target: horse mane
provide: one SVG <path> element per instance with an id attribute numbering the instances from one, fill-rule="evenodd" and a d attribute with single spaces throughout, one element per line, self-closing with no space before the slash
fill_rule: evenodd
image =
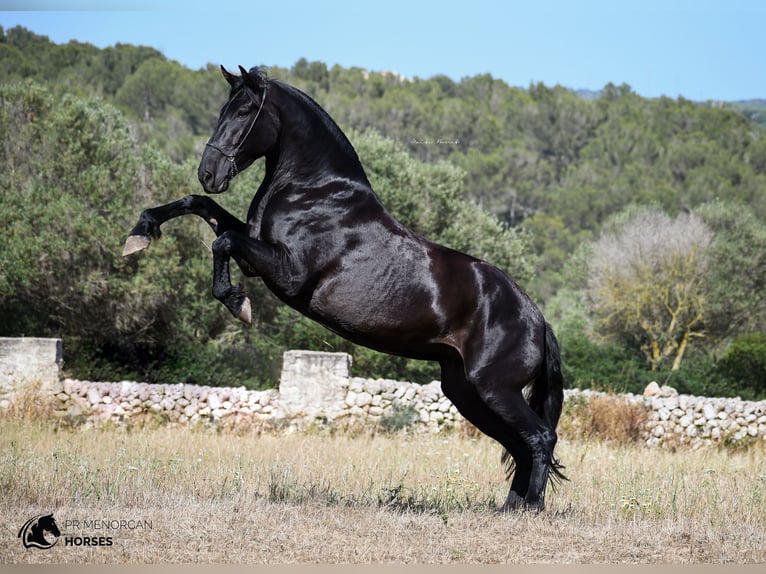
<path id="1" fill-rule="evenodd" d="M 310 96 L 301 90 L 293 86 L 275 78 L 270 77 L 265 67 L 262 66 L 252 67 L 249 73 L 254 74 L 268 86 L 275 86 L 287 93 L 295 99 L 302 102 L 314 111 L 317 118 L 339 145 L 349 158 L 353 158 L 357 164 L 360 175 L 364 178 L 365 183 L 369 186 L 369 182 L 367 178 L 361 162 L 355 149 L 348 138 L 328 112 Z"/>

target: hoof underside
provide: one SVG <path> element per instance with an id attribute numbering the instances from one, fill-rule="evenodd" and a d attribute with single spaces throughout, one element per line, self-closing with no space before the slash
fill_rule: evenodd
<path id="1" fill-rule="evenodd" d="M 245 297 L 243 303 L 237 316 L 238 319 L 247 325 L 252 325 L 252 315 L 251 304 L 249 298 Z"/>
<path id="2" fill-rule="evenodd" d="M 127 256 L 145 249 L 150 245 L 150 240 L 147 236 L 134 235 L 130 235 L 126 241 L 123 249 L 122 256 Z"/>

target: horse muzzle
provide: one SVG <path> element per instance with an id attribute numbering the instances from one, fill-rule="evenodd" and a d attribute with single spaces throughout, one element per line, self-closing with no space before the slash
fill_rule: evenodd
<path id="1" fill-rule="evenodd" d="M 213 173 L 209 171 L 200 172 L 199 179 L 205 192 L 209 194 L 216 194 L 224 192 L 228 189 L 230 179 L 226 177 L 218 180 Z"/>
<path id="2" fill-rule="evenodd" d="M 232 158 L 215 152 L 209 154 L 207 150 L 201 161 L 198 171 L 198 178 L 205 192 L 211 194 L 221 193 L 227 190 L 230 182 L 236 175 L 238 171 L 235 163 Z"/>

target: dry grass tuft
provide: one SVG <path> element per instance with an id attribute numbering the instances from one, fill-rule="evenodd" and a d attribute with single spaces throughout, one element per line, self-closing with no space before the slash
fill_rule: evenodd
<path id="1" fill-rule="evenodd" d="M 22 420 L 28 419 L 39 420 L 50 420 L 54 415 L 54 400 L 49 393 L 43 391 L 43 384 L 39 381 L 35 381 L 25 384 L 15 391 L 8 407 L 4 409 L 0 409 L 0 418 Z"/>
<path id="2" fill-rule="evenodd" d="M 585 441 L 595 438 L 621 444 L 637 443 L 642 440 L 648 416 L 648 412 L 644 407 L 616 394 L 607 394 L 579 398 L 566 403 L 565 410 L 561 423 L 560 434 Z"/>

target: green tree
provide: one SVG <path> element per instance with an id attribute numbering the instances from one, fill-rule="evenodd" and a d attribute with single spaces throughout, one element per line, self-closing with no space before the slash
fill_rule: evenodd
<path id="1" fill-rule="evenodd" d="M 171 168 L 149 150 L 136 149 L 131 140 L 128 124 L 115 108 L 69 96 L 57 99 L 40 86 L 29 82 L 2 87 L 1 98 L 0 133 L 8 135 L 1 158 L 4 189 L 14 191 L 2 195 L 2 217 L 9 223 L 0 254 L 0 284 L 2 288 L 3 332 L 17 334 L 20 327 L 14 319 L 23 308 L 24 324 L 35 325 L 47 335 L 62 329 L 68 334 L 105 340 L 128 335 L 137 341 L 157 341 L 171 335 L 160 327 L 160 319 L 172 311 L 166 300 L 175 287 L 162 280 L 140 287 L 134 284 L 133 270 L 119 257 L 121 234 L 133 217 L 133 203 L 154 195 L 152 172 Z M 185 180 L 176 172 L 171 178 L 178 187 Z M 145 262 L 150 276 L 154 263 Z"/>
<path id="2" fill-rule="evenodd" d="M 728 341 L 740 334 L 766 332 L 766 223 L 757 217 L 749 206 L 737 203 L 717 202 L 702 206 L 695 211 L 716 234 L 708 251 L 709 264 L 705 280 L 709 313 L 706 323 L 707 330 L 716 341 Z"/>
<path id="3" fill-rule="evenodd" d="M 128 77 L 115 96 L 116 103 L 142 120 L 147 121 L 160 117 L 174 102 L 175 89 L 180 73 L 180 66 L 175 63 L 169 62 L 161 58 L 153 58 L 143 62 L 135 72 Z"/>

